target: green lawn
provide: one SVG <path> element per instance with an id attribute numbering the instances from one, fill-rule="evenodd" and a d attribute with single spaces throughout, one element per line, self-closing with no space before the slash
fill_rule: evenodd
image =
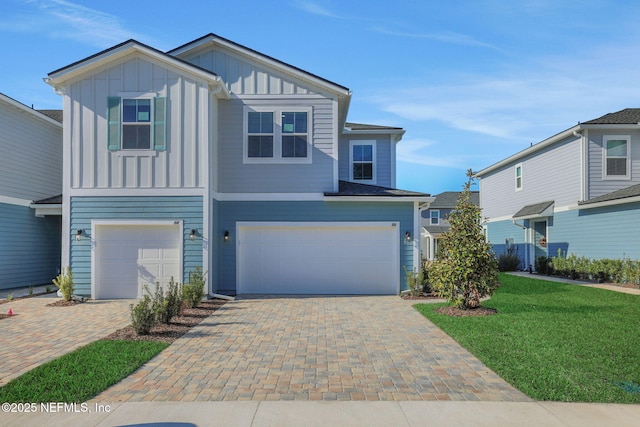
<path id="1" fill-rule="evenodd" d="M 640 296 L 598 289 L 500 274 L 502 285 L 490 299 L 482 303 L 485 307 L 497 308 L 499 314 L 482 317 L 450 317 L 438 314 L 433 310 L 442 304 L 420 304 L 416 306 L 419 311 L 481 360 L 503 378 L 533 399 L 542 400 L 582 402 L 640 403 Z"/>
<path id="2" fill-rule="evenodd" d="M 0 388 L 0 402 L 7 403 L 21 402 L 28 403 L 53 402 L 83 403 L 129 375 L 169 345 L 163 342 L 137 341 L 97 341 L 40 366 L 22 375 Z"/>

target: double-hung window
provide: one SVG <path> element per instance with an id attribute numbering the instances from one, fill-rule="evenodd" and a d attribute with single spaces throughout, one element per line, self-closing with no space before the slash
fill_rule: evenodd
<path id="1" fill-rule="evenodd" d="M 440 211 L 438 210 L 430 210 L 430 225 L 439 225 L 440 213 Z"/>
<path id="2" fill-rule="evenodd" d="M 107 119 L 108 123 L 107 132 L 108 149 L 112 151 L 127 150 L 153 150 L 160 151 L 166 149 L 166 98 L 147 95 L 127 94 L 123 97 L 108 97 Z"/>
<path id="3" fill-rule="evenodd" d="M 351 181 L 364 183 L 375 184 L 376 179 L 375 170 L 375 160 L 376 156 L 375 141 L 350 141 L 350 177 Z"/>
<path id="4" fill-rule="evenodd" d="M 312 112 L 311 108 L 289 107 L 274 108 L 245 106 L 244 135 L 244 163 L 310 163 L 312 149 L 311 120 Z"/>
<path id="5" fill-rule="evenodd" d="M 515 166 L 515 187 L 516 191 L 518 191 L 522 190 L 523 185 L 522 164 L 520 163 Z"/>
<path id="6" fill-rule="evenodd" d="M 630 136 L 605 136 L 603 137 L 604 149 L 604 159 L 603 178 L 608 179 L 630 179 L 629 165 Z"/>

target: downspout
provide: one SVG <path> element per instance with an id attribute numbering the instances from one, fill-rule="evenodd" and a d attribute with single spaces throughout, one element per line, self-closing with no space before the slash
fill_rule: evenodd
<path id="1" fill-rule="evenodd" d="M 526 231 L 525 232 L 525 263 L 525 269 L 527 264 L 529 264 L 529 271 L 531 272 L 530 248 L 530 244 L 528 241 L 528 236 L 526 232 Z M 521 228 L 527 231 L 527 227 L 526 227 L 522 224 L 517 223 L 515 219 L 512 219 L 512 224 Z"/>

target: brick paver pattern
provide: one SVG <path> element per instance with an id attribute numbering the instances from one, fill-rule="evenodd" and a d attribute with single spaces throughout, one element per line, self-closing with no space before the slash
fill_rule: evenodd
<path id="1" fill-rule="evenodd" d="M 512 387 L 416 311 L 411 305 L 396 296 L 368 297 L 310 297 L 245 299 L 228 303 L 133 374 L 95 398 L 94 402 L 274 400 L 435 400 L 530 401 L 527 397 Z"/>
<path id="2" fill-rule="evenodd" d="M 46 296 L 11 301 L 0 305 L 1 313 L 6 314 L 10 308 L 15 313 L 14 317 L 0 320 L 0 386 L 30 370 L 46 362 L 59 357 L 89 343 L 104 337 L 118 329 L 130 325 L 129 304 L 133 301 L 127 300 L 101 301 L 90 301 L 72 306 L 62 307 L 48 307 L 47 304 L 59 300 L 54 293 Z"/>

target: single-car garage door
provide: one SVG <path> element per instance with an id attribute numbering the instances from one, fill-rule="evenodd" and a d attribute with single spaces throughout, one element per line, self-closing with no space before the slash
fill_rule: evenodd
<path id="1" fill-rule="evenodd" d="M 141 297 L 143 286 L 147 283 L 152 292 L 156 282 L 167 284 L 172 276 L 177 281 L 182 281 L 180 273 L 182 240 L 180 224 L 166 224 L 155 225 L 135 224 L 96 225 L 94 233 L 95 243 L 94 253 L 95 279 L 94 298 L 100 299 L 135 298 Z"/>
<path id="2" fill-rule="evenodd" d="M 238 223 L 237 231 L 238 235 L 237 293 L 244 294 L 397 294 L 399 290 L 399 234 L 396 223 L 365 223 Z"/>

